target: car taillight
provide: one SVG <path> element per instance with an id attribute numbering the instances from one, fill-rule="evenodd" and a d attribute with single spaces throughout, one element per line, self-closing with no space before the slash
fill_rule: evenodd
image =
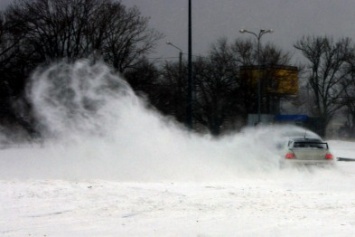
<path id="1" fill-rule="evenodd" d="M 294 159 L 295 158 L 295 154 L 292 152 L 288 152 L 287 154 L 286 152 L 285 158 L 288 159 Z"/>
<path id="2" fill-rule="evenodd" d="M 330 153 L 326 153 L 325 158 L 325 159 L 330 160 L 334 159 L 334 156 Z"/>

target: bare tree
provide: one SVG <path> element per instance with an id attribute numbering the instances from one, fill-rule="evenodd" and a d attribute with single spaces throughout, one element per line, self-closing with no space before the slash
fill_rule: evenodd
<path id="1" fill-rule="evenodd" d="M 102 54 L 104 55 L 104 59 L 112 64 L 114 68 L 115 68 L 122 72 L 127 68 L 132 67 L 137 63 L 148 53 L 155 47 L 157 40 L 162 38 L 163 35 L 148 27 L 148 22 L 149 18 L 140 16 L 139 10 L 135 7 L 126 10 L 124 7 L 115 4 L 115 7 L 111 6 L 109 8 L 113 16 L 111 21 L 107 29 L 107 38 L 104 43 L 102 49 Z"/>
<path id="2" fill-rule="evenodd" d="M 187 124 L 188 120 L 187 113 L 188 90 L 187 69 L 187 64 L 186 60 L 182 57 L 178 62 L 165 62 L 165 63 L 160 70 L 161 73 L 158 81 L 157 86 L 155 91 L 156 93 L 154 101 L 154 105 L 161 111 L 165 114 L 172 116 L 179 122 L 183 124 Z"/>
<path id="3" fill-rule="evenodd" d="M 217 42 L 213 44 L 207 58 L 198 58 L 194 64 L 196 87 L 196 91 L 194 111 L 194 117 L 197 122 L 206 127 L 215 135 L 219 135 L 221 132 L 231 128 L 236 124 L 236 120 L 241 118 L 243 113 L 245 112 L 241 107 L 238 101 L 241 98 L 237 96 L 238 83 L 237 76 L 238 69 L 232 53 L 231 47 L 230 46 L 225 38 L 221 38 Z"/>
<path id="4" fill-rule="evenodd" d="M 22 43 L 33 57 L 38 59 L 40 62 L 65 58 L 72 60 L 85 57 L 101 57 L 115 68 L 121 72 L 138 62 L 148 53 L 154 48 L 156 41 L 163 36 L 154 30 L 148 28 L 148 18 L 142 17 L 137 7 L 127 8 L 118 1 L 110 0 L 19 0 L 5 12 L 12 23 L 13 32 L 24 32 L 26 41 Z"/>
<path id="5" fill-rule="evenodd" d="M 325 131 L 327 126 L 335 114 L 343 105 L 342 100 L 344 96 L 344 89 L 347 88 L 343 86 L 349 76 L 349 61 L 353 56 L 353 46 L 349 38 L 343 38 L 337 41 L 325 36 L 323 37 L 312 37 L 308 36 L 301 39 L 294 45 L 295 48 L 301 51 L 308 61 L 308 68 L 311 69 L 308 75 L 308 82 L 313 93 L 315 105 L 314 115 L 319 117 L 320 129 L 321 135 L 325 135 Z"/>
<path id="6" fill-rule="evenodd" d="M 260 59 L 263 65 L 287 65 L 290 63 L 291 59 L 290 53 L 286 52 L 272 44 L 269 43 L 267 44 L 261 48 L 261 54 Z"/>
<path id="7" fill-rule="evenodd" d="M 225 38 L 221 38 L 213 44 L 207 57 L 198 59 L 194 65 L 196 80 L 196 92 L 195 119 L 201 124 L 209 128 L 212 133 L 218 135 L 221 131 L 239 127 L 238 122 L 242 123 L 246 120 L 247 114 L 256 111 L 256 90 L 254 90 L 245 82 L 245 78 L 241 78 L 239 71 L 239 66 L 250 66 L 258 63 L 259 58 L 264 65 L 270 66 L 282 64 L 288 64 L 290 60 L 289 54 L 284 52 L 273 45 L 269 44 L 259 50 L 260 55 L 258 56 L 258 51 L 257 46 L 250 40 L 244 41 L 237 39 L 230 45 Z M 265 91 L 262 92 L 266 103 L 268 98 Z"/>
<path id="8" fill-rule="evenodd" d="M 341 131 L 342 134 L 350 137 L 353 138 L 355 137 L 355 55 L 353 55 L 353 56 L 349 61 L 350 66 L 349 68 L 349 72 L 350 76 L 349 76 L 347 81 L 342 82 L 342 85 L 344 89 L 344 94 L 343 103 L 345 107 L 345 111 L 344 112 L 347 119 L 347 120 L 343 128 L 342 127 L 343 131 Z"/>
<path id="9" fill-rule="evenodd" d="M 1 76 L 0 85 L 1 94 L 0 92 L 1 114 L 1 118 L 9 118 L 14 121 L 15 114 L 12 107 L 12 102 L 20 97 L 23 92 L 25 84 L 25 79 L 24 74 L 28 72 L 27 68 L 28 69 L 31 62 L 19 66 L 17 62 L 24 62 L 21 60 L 24 60 L 22 51 L 20 46 L 24 38 L 24 33 L 19 32 L 15 35 L 11 23 L 8 19 L 4 13 L 0 13 L 0 72 Z"/>

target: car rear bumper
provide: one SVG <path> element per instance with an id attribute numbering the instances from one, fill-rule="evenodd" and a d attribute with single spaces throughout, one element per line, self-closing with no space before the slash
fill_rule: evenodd
<path id="1" fill-rule="evenodd" d="M 280 161 L 280 165 L 281 167 L 294 166 L 309 166 L 307 165 L 314 166 L 331 166 L 335 165 L 335 161 L 333 160 L 299 160 L 293 159 L 295 160 L 282 160 Z"/>

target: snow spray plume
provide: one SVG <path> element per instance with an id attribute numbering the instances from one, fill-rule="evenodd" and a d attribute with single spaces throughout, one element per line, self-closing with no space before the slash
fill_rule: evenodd
<path id="1" fill-rule="evenodd" d="M 70 64 L 63 62 L 52 65 L 46 69 L 38 70 L 33 74 L 31 87 L 27 96 L 32 100 L 37 119 L 41 122 L 46 138 L 57 138 L 42 148 L 24 151 L 9 151 L 17 154 L 9 154 L 10 159 L 1 159 L 0 165 L 7 168 L 0 175 L 4 177 L 12 177 L 43 178 L 78 179 L 112 179 L 124 181 L 233 181 L 242 176 L 253 177 L 277 170 L 279 157 L 274 153 L 275 142 L 286 133 L 295 132 L 290 127 L 278 128 L 261 127 L 246 129 L 240 133 L 216 139 L 209 136 L 201 136 L 187 131 L 173 121 L 169 120 L 156 111 L 149 109 L 145 102 L 136 96 L 127 84 L 107 66 L 102 63 L 92 64 L 88 61 L 83 60 Z M 22 162 L 14 161 L 14 155 Z"/>
<path id="2" fill-rule="evenodd" d="M 98 135 L 105 132 L 103 124 L 106 117 L 103 113 L 109 107 L 112 100 L 128 94 L 134 94 L 128 85 L 110 70 L 110 68 L 101 63 L 92 64 L 87 60 L 82 60 L 71 64 L 64 62 L 54 64 L 46 68 L 36 70 L 32 76 L 31 86 L 28 92 L 28 96 L 34 105 L 35 115 L 39 123 L 40 128 L 46 137 L 57 137 L 69 139 L 70 135 L 86 133 L 90 135 Z M 136 98 L 133 96 L 125 96 L 125 98 Z"/>

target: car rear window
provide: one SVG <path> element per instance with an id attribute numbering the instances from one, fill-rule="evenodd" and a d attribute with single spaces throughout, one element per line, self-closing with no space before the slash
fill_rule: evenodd
<path id="1" fill-rule="evenodd" d="M 317 142 L 295 142 L 293 145 L 294 148 L 313 148 L 326 149 L 328 148 L 327 143 Z"/>

